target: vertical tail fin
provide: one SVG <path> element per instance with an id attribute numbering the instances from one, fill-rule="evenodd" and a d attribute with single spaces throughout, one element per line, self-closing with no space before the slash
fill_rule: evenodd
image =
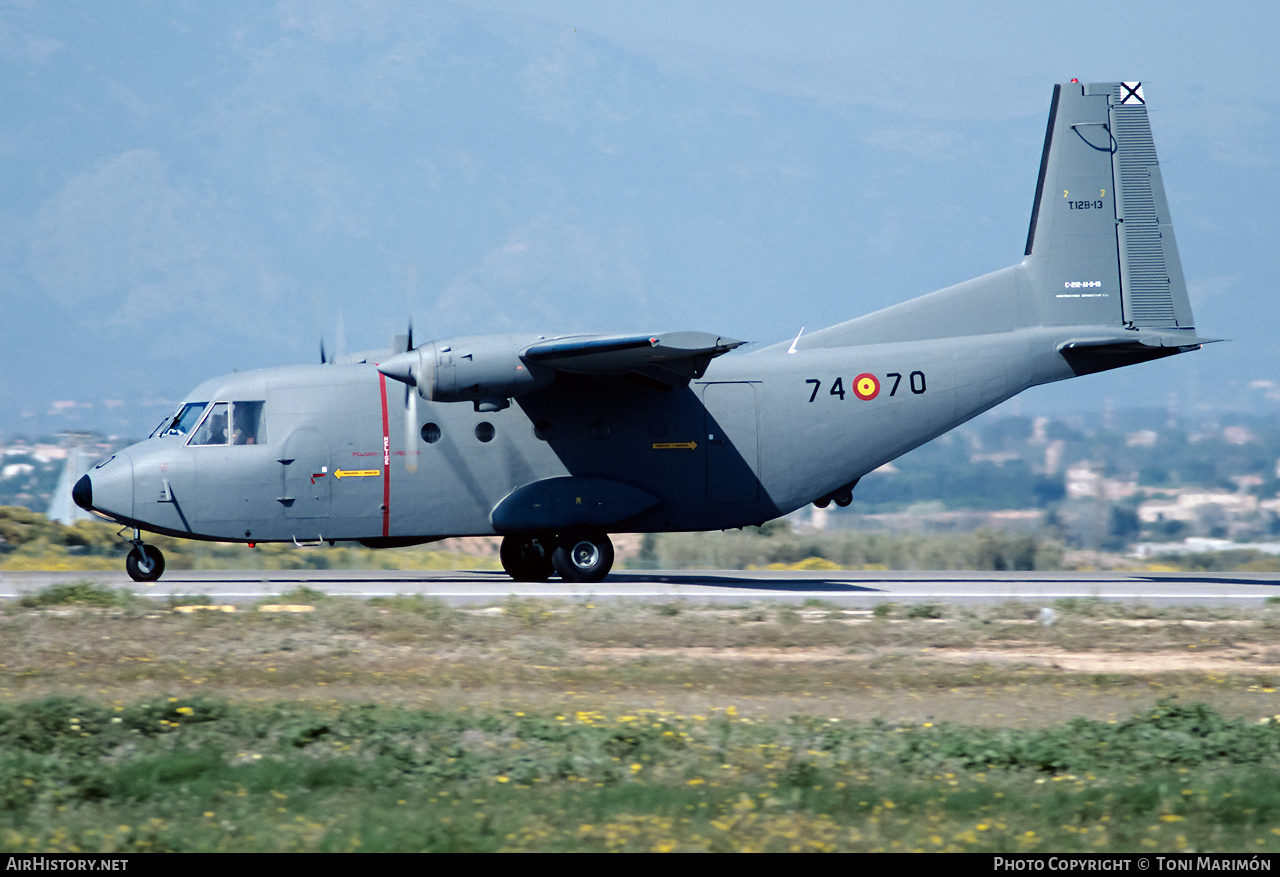
<path id="1" fill-rule="evenodd" d="M 1207 341 L 1197 337 L 1149 125 L 1143 89 L 1138 82 L 1087 84 L 1073 82 L 1055 86 L 1024 257 L 1021 263 L 805 336 L 793 345 L 798 348 L 915 341 L 1016 331 L 1036 327 L 1062 328 L 1067 335 L 1066 348 L 1092 350 L 1071 355 L 1091 362 L 1072 366 L 1096 370 L 1190 348 Z M 1111 353 L 1132 346 L 1120 356 Z"/>
<path id="2" fill-rule="evenodd" d="M 1034 322 L 1044 325 L 1108 324 L 1114 327 L 1164 329 L 1192 328 L 1193 320 L 1149 124 L 1142 85 L 1138 82 L 1086 84 L 1073 82 L 1055 87 L 1023 265 L 1035 290 Z"/>

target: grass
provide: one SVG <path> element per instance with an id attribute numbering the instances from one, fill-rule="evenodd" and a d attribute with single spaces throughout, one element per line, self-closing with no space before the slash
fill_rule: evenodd
<path id="1" fill-rule="evenodd" d="M 0 845 L 10 851 L 307 850 L 407 851 L 595 850 L 824 851 L 911 850 L 983 851 L 1246 850 L 1274 853 L 1280 846 L 1280 722 L 1248 723 L 1170 699 L 1119 723 L 1077 720 L 1062 726 L 1027 731 L 985 731 L 945 724 L 848 723 L 816 718 L 752 720 L 730 707 L 692 716 L 657 710 L 615 715 L 593 710 L 533 713 L 507 710 L 436 711 L 367 706 L 233 705 L 208 699 L 171 697 L 113 706 L 55 697 L 0 711 Z"/>
<path id="2" fill-rule="evenodd" d="M 1015 603 L 978 609 L 909 605 L 855 611 L 828 604 L 719 606 L 509 599 L 489 608 L 457 608 L 422 594 L 360 601 L 305 589 L 270 601 L 307 603 L 311 613 L 177 613 L 168 606 L 80 582 L 4 604 L 0 619 L 0 847 L 10 851 L 123 850 L 979 850 L 984 851 L 1171 850 L 1280 850 L 1280 763 L 1278 605 L 1250 612 L 1125 606 L 1092 600 L 1056 603 L 1053 624 L 1039 622 L 1040 605 Z"/>
<path id="3" fill-rule="evenodd" d="M 114 590 L 88 580 L 81 580 L 75 582 L 50 586 L 34 594 L 25 595 L 20 598 L 20 604 L 25 608 L 43 608 L 59 606 L 75 606 L 105 608 L 122 608 L 130 605 L 138 599 L 127 589 Z"/>

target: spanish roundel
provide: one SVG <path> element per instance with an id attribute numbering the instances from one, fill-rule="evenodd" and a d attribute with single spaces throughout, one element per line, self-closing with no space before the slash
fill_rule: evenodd
<path id="1" fill-rule="evenodd" d="M 880 390 L 880 384 L 876 376 L 868 373 L 861 373 L 854 379 L 853 386 L 854 392 L 858 399 L 865 401 L 873 400 L 878 394 Z"/>

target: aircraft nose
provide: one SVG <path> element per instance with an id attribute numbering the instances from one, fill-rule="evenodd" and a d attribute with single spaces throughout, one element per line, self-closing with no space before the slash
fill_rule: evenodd
<path id="1" fill-rule="evenodd" d="M 97 464 L 74 484 L 72 490 L 72 500 L 81 508 L 118 519 L 132 518 L 133 512 L 133 462 L 130 454 L 122 451 Z"/>
<path id="2" fill-rule="evenodd" d="M 92 511 L 92 483 L 88 474 L 81 477 L 74 485 L 72 491 L 72 498 L 76 505 L 87 511 Z"/>

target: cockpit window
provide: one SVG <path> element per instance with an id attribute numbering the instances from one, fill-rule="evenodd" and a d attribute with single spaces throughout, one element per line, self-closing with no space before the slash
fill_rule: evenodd
<path id="1" fill-rule="evenodd" d="M 266 442 L 266 428 L 263 401 L 244 401 L 240 402 L 218 402 L 214 404 L 188 443 L 192 446 L 207 446 L 232 444 L 239 445 L 262 444 Z"/>
<path id="2" fill-rule="evenodd" d="M 160 426 L 152 433 L 152 437 L 160 436 L 187 435 L 198 421 L 200 415 L 208 405 L 208 402 L 194 402 L 183 404 L 176 414 L 162 422 Z"/>
<path id="3" fill-rule="evenodd" d="M 263 401 L 244 401 L 232 403 L 232 443 L 237 445 L 250 444 L 263 444 L 267 440 Z"/>
<path id="4" fill-rule="evenodd" d="M 228 445 L 228 422 L 229 402 L 219 402 L 214 404 L 190 441 L 188 445 Z"/>

